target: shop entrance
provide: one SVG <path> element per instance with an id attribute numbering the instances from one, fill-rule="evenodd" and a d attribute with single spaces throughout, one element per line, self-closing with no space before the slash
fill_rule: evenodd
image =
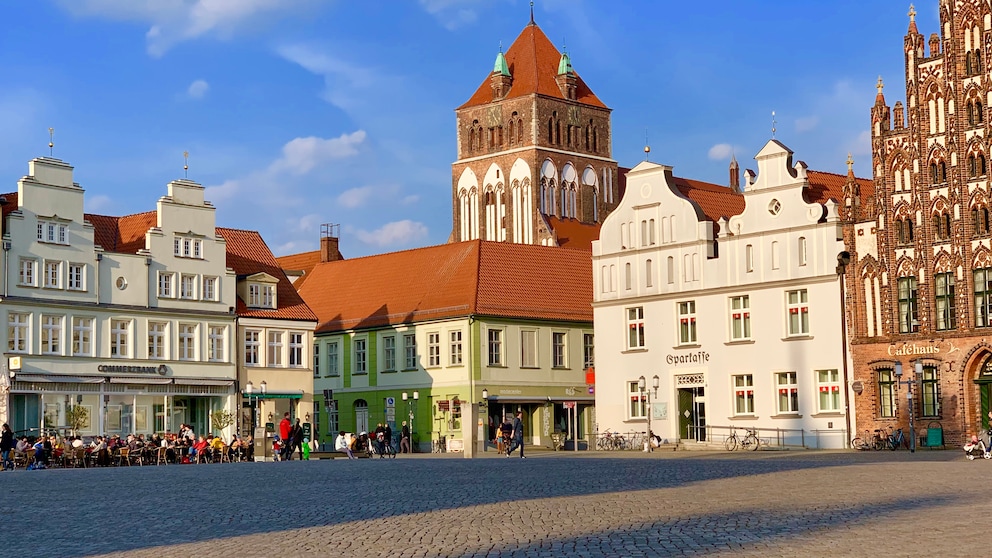
<path id="1" fill-rule="evenodd" d="M 368 405 L 366 401 L 361 399 L 355 401 L 354 405 L 356 424 L 355 433 L 368 432 Z"/>
<path id="2" fill-rule="evenodd" d="M 679 439 L 706 441 L 705 420 L 705 398 L 704 387 L 699 386 L 678 389 L 679 414 Z"/>
<path id="3" fill-rule="evenodd" d="M 989 413 L 992 409 L 992 354 L 988 354 L 984 358 L 978 368 L 976 376 L 974 381 L 977 386 L 979 394 L 979 411 L 977 419 L 970 423 L 980 425 L 979 431 L 984 432 L 988 430 L 990 426 Z"/>

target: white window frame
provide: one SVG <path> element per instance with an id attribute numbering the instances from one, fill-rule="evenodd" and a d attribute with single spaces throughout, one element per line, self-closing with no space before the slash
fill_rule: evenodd
<path id="1" fill-rule="evenodd" d="M 210 325 L 208 331 L 208 360 L 211 362 L 226 362 L 226 338 L 227 326 L 219 325 Z"/>
<path id="2" fill-rule="evenodd" d="M 729 314 L 730 336 L 730 341 L 745 341 L 751 339 L 750 309 L 749 295 L 740 295 L 729 298 Z"/>
<path id="3" fill-rule="evenodd" d="M 94 319 L 90 317 L 72 317 L 72 356 L 92 356 L 93 325 Z"/>
<path id="4" fill-rule="evenodd" d="M 646 345 L 645 331 L 644 309 L 641 305 L 637 307 L 629 307 L 625 309 L 627 328 L 627 350 L 643 349 Z"/>
<path id="5" fill-rule="evenodd" d="M 733 405 L 734 416 L 752 416 L 755 414 L 754 407 L 754 383 L 752 374 L 733 374 L 732 379 L 734 407 Z"/>
<path id="6" fill-rule="evenodd" d="M 270 309 L 275 307 L 275 285 L 262 285 L 261 294 L 261 307 Z"/>
<path id="7" fill-rule="evenodd" d="M 202 282 L 202 299 L 208 301 L 217 301 L 217 291 L 218 277 L 204 276 Z"/>
<path id="8" fill-rule="evenodd" d="M 313 345 L 313 373 L 314 377 L 320 377 L 320 364 L 319 356 L 320 352 L 319 349 L 320 346 L 318 342 Z"/>
<path id="9" fill-rule="evenodd" d="M 64 316 L 46 314 L 42 314 L 41 319 L 41 353 L 45 355 L 62 355 L 62 336 Z"/>
<path id="10" fill-rule="evenodd" d="M 131 358 L 130 339 L 132 321 L 127 319 L 111 319 L 111 326 L 110 351 L 112 358 Z"/>
<path id="11" fill-rule="evenodd" d="M 551 344 L 552 368 L 556 368 L 563 369 L 568 368 L 568 346 L 567 348 L 568 333 L 560 331 L 553 331 L 551 335 Z"/>
<path id="12" fill-rule="evenodd" d="M 178 360 L 187 361 L 197 361 L 197 353 L 198 324 L 190 323 L 180 323 L 178 327 L 178 337 L 179 341 L 178 348 Z"/>
<path id="13" fill-rule="evenodd" d="M 775 373 L 776 403 L 776 410 L 779 415 L 794 414 L 799 414 L 799 397 L 798 376 L 797 372 L 792 371 Z"/>
<path id="14" fill-rule="evenodd" d="M 626 406 L 627 410 L 627 418 L 630 420 L 642 420 L 647 418 L 647 392 L 641 392 L 638 381 L 630 381 L 626 383 L 628 387 L 627 394 L 628 402 Z"/>
<path id="15" fill-rule="evenodd" d="M 396 339 L 395 335 L 387 335 L 382 338 L 383 354 L 383 371 L 396 371 Z"/>
<path id="16" fill-rule="evenodd" d="M 403 335 L 404 343 L 404 348 L 405 364 L 404 369 L 409 370 L 414 370 L 418 368 L 418 361 L 416 337 L 415 333 L 407 333 Z"/>
<path id="17" fill-rule="evenodd" d="M 11 312 L 8 315 L 8 351 L 14 353 L 29 353 L 30 349 L 31 313 Z"/>
<path id="18" fill-rule="evenodd" d="M 284 339 L 285 332 L 280 330 L 273 330 L 267 332 L 266 340 L 267 344 L 266 359 L 266 366 L 273 367 L 282 367 L 284 361 L 283 357 Z"/>
<path id="19" fill-rule="evenodd" d="M 168 322 L 162 322 L 150 321 L 148 324 L 148 358 L 151 360 L 158 360 L 167 359 L 169 355 L 167 348 Z"/>
<path id="20" fill-rule="evenodd" d="M 678 345 L 696 345 L 698 341 L 696 318 L 697 314 L 695 300 L 680 301 L 676 305 L 678 316 Z"/>
<path id="21" fill-rule="evenodd" d="M 61 289 L 62 262 L 57 260 L 44 260 L 44 267 L 45 271 L 43 281 L 43 287 L 47 289 Z"/>
<path id="22" fill-rule="evenodd" d="M 494 328 L 488 330 L 487 339 L 488 337 L 488 365 L 499 367 L 504 366 L 504 330 Z"/>
<path id="23" fill-rule="evenodd" d="M 19 268 L 19 285 L 33 287 L 37 286 L 37 260 L 32 258 L 21 258 Z"/>
<path id="24" fill-rule="evenodd" d="M 68 244 L 67 237 L 67 224 L 54 221 L 43 220 L 39 220 L 37 227 L 37 240 L 44 243 L 66 245 Z"/>
<path id="25" fill-rule="evenodd" d="M 353 351 L 354 357 L 353 375 L 361 375 L 368 374 L 368 347 L 367 338 L 355 338 L 353 342 L 354 352 Z"/>
<path id="26" fill-rule="evenodd" d="M 197 277 L 196 275 L 182 274 L 180 277 L 180 298 L 188 300 L 196 299 L 196 291 Z"/>
<path id="27" fill-rule="evenodd" d="M 301 368 L 305 366 L 305 357 L 304 350 L 305 334 L 301 332 L 290 331 L 288 334 L 289 338 L 289 345 L 288 366 L 294 368 Z"/>
<path id="28" fill-rule="evenodd" d="M 333 377 L 340 376 L 340 371 L 339 367 L 340 361 L 340 345 L 339 341 L 334 341 L 326 344 L 327 360 L 327 366 L 326 368 L 328 377 Z"/>
<path id="29" fill-rule="evenodd" d="M 248 307 L 259 307 L 261 298 L 261 284 L 252 283 L 248 285 Z"/>
<path id="30" fill-rule="evenodd" d="M 427 334 L 428 338 L 428 367 L 439 367 L 441 364 L 440 349 L 440 332 L 430 332 Z"/>
<path id="31" fill-rule="evenodd" d="M 806 336 L 810 335 L 808 292 L 806 289 L 798 289 L 786 292 L 786 300 L 787 312 L 786 316 L 787 326 L 787 333 L 788 337 Z"/>
<path id="32" fill-rule="evenodd" d="M 595 366 L 595 337 L 594 333 L 583 333 L 583 368 L 587 369 Z"/>
<path id="33" fill-rule="evenodd" d="M 260 344 L 261 330 L 253 329 L 246 329 L 244 332 L 244 364 L 247 366 L 260 366 Z"/>
<path id="34" fill-rule="evenodd" d="M 463 346 L 462 339 L 463 337 L 462 330 L 457 330 L 449 331 L 449 366 L 459 366 L 463 364 Z"/>
<path id="35" fill-rule="evenodd" d="M 539 368 L 540 364 L 539 355 L 538 331 L 534 329 L 521 329 L 520 334 L 520 364 L 521 368 Z"/>
<path id="36" fill-rule="evenodd" d="M 174 274 L 169 272 L 159 272 L 158 275 L 157 290 L 159 298 L 173 298 L 174 293 L 173 284 Z"/>
<path id="37" fill-rule="evenodd" d="M 840 379 L 839 371 L 835 369 L 814 370 L 817 389 L 817 406 L 818 412 L 842 412 L 844 402 L 842 386 Z"/>
<path id="38" fill-rule="evenodd" d="M 81 263 L 69 263 L 67 266 L 66 281 L 67 290 L 84 291 L 85 289 L 85 275 L 86 265 Z"/>

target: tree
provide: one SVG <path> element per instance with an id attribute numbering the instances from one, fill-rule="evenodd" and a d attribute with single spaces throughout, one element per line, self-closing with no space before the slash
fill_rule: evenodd
<path id="1" fill-rule="evenodd" d="M 214 430 L 220 431 L 235 423 L 237 419 L 237 415 L 233 411 L 218 410 L 211 413 L 211 422 Z"/>
<path id="2" fill-rule="evenodd" d="M 80 405 L 76 405 L 66 409 L 66 423 L 72 431 L 73 436 L 77 436 L 79 431 L 81 430 L 89 424 L 89 410 L 84 406 Z"/>

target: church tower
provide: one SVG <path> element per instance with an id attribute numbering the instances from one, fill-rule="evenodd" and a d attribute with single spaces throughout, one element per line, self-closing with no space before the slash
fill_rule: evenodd
<path id="1" fill-rule="evenodd" d="M 504 55 L 500 49 L 490 74 L 467 101 L 456 109 L 458 158 L 452 165 L 452 194 L 453 226 L 451 242 L 475 239 L 556 246 L 578 246 L 578 239 L 598 238 L 598 227 L 621 198 L 617 164 L 611 153 L 611 110 L 595 95 L 575 71 L 568 53 L 559 52 L 530 16 L 531 20 Z"/>

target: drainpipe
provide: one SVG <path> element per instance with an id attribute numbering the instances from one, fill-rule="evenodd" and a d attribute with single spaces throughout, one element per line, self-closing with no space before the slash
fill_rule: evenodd
<path id="1" fill-rule="evenodd" d="M 836 270 L 838 276 L 840 289 L 840 308 L 842 332 L 842 352 L 843 384 L 845 388 L 845 423 L 846 431 L 844 439 L 844 447 L 847 448 L 852 437 L 850 413 L 850 392 L 847 343 L 848 340 L 846 318 L 847 309 L 846 307 L 845 284 L 846 267 L 850 262 L 850 252 L 843 251 L 838 254 L 837 259 L 838 264 Z"/>
<path id="2" fill-rule="evenodd" d="M 8 287 L 9 265 L 9 252 L 11 248 L 11 242 L 9 238 L 4 238 L 2 242 L 2 246 L 4 253 L 4 263 L 3 261 L 4 271 L 2 281 L 3 295 L 5 299 L 8 295 Z"/>
<path id="3" fill-rule="evenodd" d="M 146 277 L 147 275 L 147 295 L 146 308 L 152 308 L 152 300 L 156 293 L 156 289 L 157 285 L 152 276 L 153 271 L 151 265 L 153 259 L 149 256 L 145 256 L 145 263 L 147 270 Z"/>

